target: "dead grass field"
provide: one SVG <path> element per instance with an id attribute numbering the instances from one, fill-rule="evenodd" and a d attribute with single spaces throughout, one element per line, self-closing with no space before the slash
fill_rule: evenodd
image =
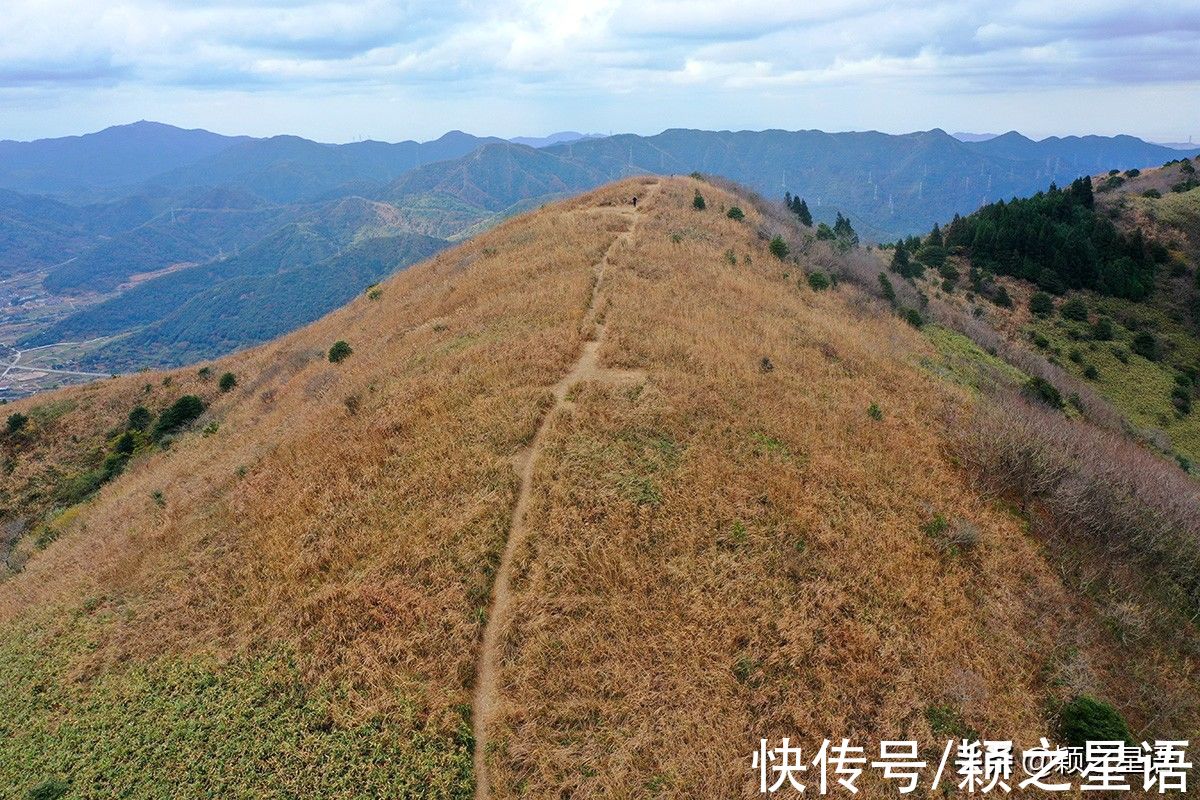
<path id="1" fill-rule="evenodd" d="M 63 402 L 63 412 L 34 428 L 3 483 L 11 509 L 39 509 L 28 490 L 86 448 L 98 448 L 138 402 L 157 410 L 189 391 L 212 402 L 202 419 L 166 451 L 146 454 L 64 521 L 61 536 L 0 585 L 0 627 L 65 628 L 81 614 L 105 617 L 69 660 L 69 674 L 80 684 L 170 656 L 230 659 L 282 647 L 295 655 L 303 683 L 332 691 L 335 727 L 371 721 L 449 731 L 468 719 L 479 648 L 520 482 L 515 461 L 545 421 L 542 449 L 532 468 L 525 536 L 512 557 L 510 613 L 502 625 L 493 722 L 484 761 L 495 797 L 748 797 L 757 794 L 748 759 L 759 737 L 943 740 L 954 732 L 930 729 L 929 709 L 946 708 L 981 735 L 1030 743 L 1047 734 L 1050 703 L 1082 688 L 1114 700 L 1136 731 L 1196 737 L 1200 688 L 1192 659 L 1152 642 L 1126 646 L 1089 598 L 1065 587 L 1065 569 L 1014 512 L 982 497 L 947 454 L 947 418 L 973 399 L 918 367 L 931 343 L 851 287 L 814 293 L 799 266 L 772 257 L 750 204 L 703 181 L 673 177 L 647 198 L 648 180 L 631 180 L 525 215 L 386 282 L 378 300 L 365 298 L 275 343 L 214 363 L 212 373 L 235 372 L 240 385 L 225 395 L 193 369 L 125 377 L 16 404 L 10 410 Z M 596 263 L 610 253 L 595 311 L 606 327 L 598 366 L 645 373 L 641 382 L 581 380 L 552 415 L 552 387 L 569 372 L 593 332 L 590 310 Z M 924 530 L 937 515 L 979 531 L 971 549 L 950 549 Z M 628 222 L 612 209 L 641 194 L 635 236 L 609 250 Z M 338 365 L 323 356 L 334 340 L 347 340 L 355 353 Z M 723 212 L 736 203 L 747 217 L 736 223 Z M 705 194 L 707 211 L 691 208 L 696 189 Z M 396 712 L 416 703 L 417 719 Z"/>

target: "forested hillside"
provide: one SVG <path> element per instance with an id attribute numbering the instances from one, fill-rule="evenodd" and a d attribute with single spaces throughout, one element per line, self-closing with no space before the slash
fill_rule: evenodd
<path id="1" fill-rule="evenodd" d="M 1176 158 L 1157 168 L 1115 171 L 1074 180 L 1067 189 L 1052 187 L 1029 198 L 993 203 L 924 236 L 900 240 L 883 251 L 892 270 L 930 297 L 952 302 L 978 320 L 975 326 L 992 330 L 983 340 L 995 351 L 1001 338 L 1039 353 L 1054 368 L 1038 391 L 1068 410 L 1089 393 L 1113 405 L 1115 428 L 1133 431 L 1150 449 L 1178 462 L 1186 471 L 1200 472 L 1200 282 L 1200 185 L 1193 160 Z"/>
<path id="2" fill-rule="evenodd" d="M 945 246 L 962 249 L 977 268 L 1028 280 L 1058 295 L 1069 289 L 1093 289 L 1103 294 L 1137 300 L 1143 299 L 1153 290 L 1155 266 L 1167 261 L 1167 248 L 1159 242 L 1149 243 L 1139 229 L 1126 236 L 1119 232 L 1111 220 L 1095 211 L 1093 187 L 1090 177 L 1076 179 L 1065 191 L 1054 186 L 1029 198 L 993 203 L 966 217 L 954 220 L 944 231 Z"/>

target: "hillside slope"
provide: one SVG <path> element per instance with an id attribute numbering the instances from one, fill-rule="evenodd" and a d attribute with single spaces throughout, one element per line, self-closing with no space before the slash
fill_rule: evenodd
<path id="1" fill-rule="evenodd" d="M 1138 732 L 1194 738 L 1198 704 L 1195 625 L 1130 643 L 1108 617 L 1114 599 L 1079 591 L 1059 551 L 1031 530 L 1028 515 L 982 491 L 951 454 L 954 423 L 979 400 L 925 365 L 939 357 L 930 339 L 851 286 L 815 292 L 806 278 L 818 251 L 781 262 L 767 248 L 773 234 L 789 232 L 750 199 L 696 179 L 636 178 L 524 215 L 386 281 L 377 292 L 273 343 L 194 369 L 127 376 L 10 405 L 26 419 L 3 436 L 6 575 L 0 587 L 0 782 L 21 792 L 46 780 L 64 780 L 75 797 L 233 796 L 405 797 L 758 797 L 749 759 L 760 737 L 942 740 L 969 732 L 1030 743 L 1052 731 L 1054 704 L 1081 691 L 1111 699 Z M 208 407 L 192 424 L 163 430 L 168 405 L 194 392 Z M 335 364 L 325 354 L 340 340 L 354 351 Z M 863 797 L 885 792 L 863 775 Z M 962 546 L 941 540 L 948 524 Z"/>

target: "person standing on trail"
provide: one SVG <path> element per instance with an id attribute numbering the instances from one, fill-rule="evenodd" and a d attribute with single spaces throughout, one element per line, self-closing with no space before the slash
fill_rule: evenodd
<path id="1" fill-rule="evenodd" d="M 633 195 L 632 201 L 632 205 L 636 208 L 637 204 L 637 197 Z"/>

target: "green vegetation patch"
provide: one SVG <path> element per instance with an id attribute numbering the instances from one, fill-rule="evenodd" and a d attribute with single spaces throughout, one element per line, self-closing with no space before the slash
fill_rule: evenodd
<path id="1" fill-rule="evenodd" d="M 936 358 L 922 358 L 919 363 L 924 369 L 943 379 L 978 390 L 992 386 L 999 382 L 1014 385 L 1024 384 L 1028 377 L 1002 359 L 983 350 L 966 336 L 936 324 L 925 325 L 922 330 L 937 350 L 938 354 Z"/>
<path id="2" fill-rule="evenodd" d="M 1133 742 L 1132 736 L 1125 720 L 1113 706 L 1101 700 L 1087 696 L 1080 696 L 1073 699 L 1064 706 L 1060 714 L 1060 724 L 1061 734 L 1066 744 L 1073 746 L 1084 746 L 1089 741 L 1118 741 Z"/>
<path id="3" fill-rule="evenodd" d="M 333 723 L 330 693 L 304 686 L 292 661 L 282 654 L 243 659 L 222 665 L 206 659 L 170 659 L 137 666 L 87 683 L 68 678 L 69 654 L 88 645 L 80 631 L 53 637 L 11 629 L 0 631 L 0 780 L 17 797 L 46 786 L 67 790 L 54 796 L 73 798 L 250 797 L 397 797 L 470 798 L 473 791 L 470 732 L 465 718 L 457 732 L 426 731 L 413 708 L 351 727 Z"/>
<path id="4" fill-rule="evenodd" d="M 28 414 L 40 425 L 43 426 L 57 419 L 73 410 L 77 404 L 74 399 L 60 399 L 33 407 Z"/>
<path id="5" fill-rule="evenodd" d="M 1195 350 L 1198 345 L 1184 330 L 1145 305 L 1107 299 L 1097 303 L 1103 313 L 1113 316 L 1112 340 L 1095 340 L 1088 325 L 1059 318 L 1035 321 L 1027 330 L 1030 336 L 1046 342 L 1044 349 L 1063 368 L 1091 384 L 1138 428 L 1165 431 L 1174 450 L 1193 462 L 1200 460 L 1200 411 L 1181 414 L 1172 401 L 1179 388 L 1180 367 L 1200 362 Z M 1152 332 L 1159 351 L 1166 354 L 1153 361 L 1139 354 L 1133 345 L 1139 333 L 1151 332 L 1150 323 L 1155 326 Z M 1119 323 L 1122 319 L 1144 329 L 1135 332 Z M 1068 357 L 1073 350 L 1079 350 L 1079 361 Z"/>
<path id="6" fill-rule="evenodd" d="M 661 505 L 663 498 L 660 481 L 661 474 L 677 468 L 684 448 L 668 434 L 655 431 L 631 430 L 623 433 L 618 437 L 618 445 L 626 465 L 617 481 L 623 493 L 639 505 Z"/>

